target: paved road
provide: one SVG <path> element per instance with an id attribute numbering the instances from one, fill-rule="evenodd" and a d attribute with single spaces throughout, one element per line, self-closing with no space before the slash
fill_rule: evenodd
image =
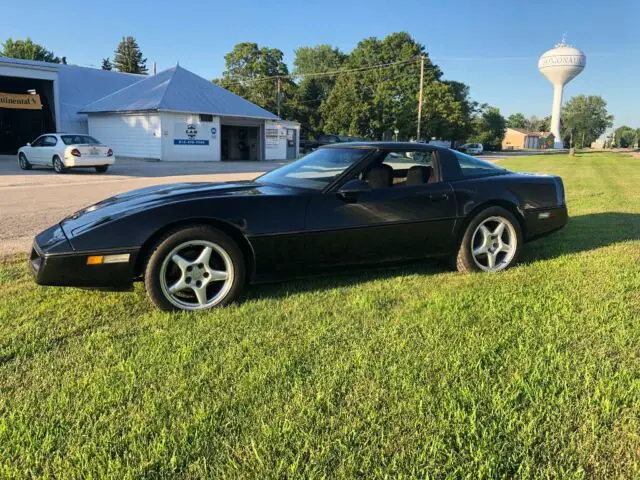
<path id="1" fill-rule="evenodd" d="M 0 257 L 29 250 L 34 235 L 43 229 L 54 224 L 68 214 L 110 196 L 130 190 L 158 184 L 192 181 L 227 181 L 252 179 L 262 173 L 283 164 L 278 162 L 227 162 L 223 163 L 203 162 L 164 162 L 120 161 L 105 174 L 97 174 L 91 170 L 79 170 L 59 175 L 48 169 L 34 169 L 26 172 L 19 169 L 14 156 L 0 156 Z"/>

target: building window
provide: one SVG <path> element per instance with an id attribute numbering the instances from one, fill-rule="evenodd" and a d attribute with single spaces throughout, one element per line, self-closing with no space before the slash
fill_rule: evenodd
<path id="1" fill-rule="evenodd" d="M 200 123 L 201 122 L 213 122 L 213 115 L 211 114 L 199 114 Z"/>

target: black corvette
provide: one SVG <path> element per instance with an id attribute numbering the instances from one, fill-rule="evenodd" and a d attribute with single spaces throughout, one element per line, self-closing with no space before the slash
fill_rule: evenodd
<path id="1" fill-rule="evenodd" d="M 75 213 L 36 236 L 29 261 L 37 283 L 44 285 L 71 286 L 119 290 L 131 288 L 133 281 L 144 280 L 150 298 L 162 310 L 196 310 L 227 304 L 237 297 L 245 284 L 265 279 L 335 267 L 448 255 L 460 271 L 500 271 L 515 263 L 523 243 L 563 227 L 568 219 L 561 177 L 513 173 L 494 164 L 450 150 L 422 144 L 394 143 L 351 143 L 324 147 L 293 163 L 246 182 L 216 183 L 186 183 L 151 187 L 120 194 Z"/>

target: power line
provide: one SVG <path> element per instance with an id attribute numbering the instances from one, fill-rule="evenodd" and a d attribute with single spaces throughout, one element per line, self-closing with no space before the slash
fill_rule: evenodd
<path id="1" fill-rule="evenodd" d="M 302 74 L 294 74 L 280 75 L 260 77 L 252 79 L 228 83 L 227 85 L 231 85 L 251 83 L 259 81 L 282 79 L 288 78 L 290 79 L 312 77 L 330 76 L 371 70 L 389 68 L 398 65 L 412 63 L 417 63 L 422 58 L 418 56 L 407 60 L 393 62 L 368 66 L 350 69 L 342 69 L 333 71 Z"/>

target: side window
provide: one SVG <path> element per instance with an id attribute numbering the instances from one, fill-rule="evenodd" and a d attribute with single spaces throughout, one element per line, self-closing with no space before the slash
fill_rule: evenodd
<path id="1" fill-rule="evenodd" d="M 494 164 L 460 152 L 456 151 L 454 153 L 459 164 L 461 171 L 463 177 L 472 177 L 494 175 L 505 171 L 506 170 Z"/>
<path id="2" fill-rule="evenodd" d="M 57 140 L 55 137 L 51 136 L 48 136 L 44 137 L 44 142 L 43 146 L 49 147 L 54 146 L 57 144 Z"/>
<path id="3" fill-rule="evenodd" d="M 435 178 L 433 166 L 433 152 L 425 150 L 417 150 L 415 151 L 389 152 L 382 162 L 382 165 L 387 167 L 392 173 L 392 187 L 415 186 L 434 182 Z"/>
<path id="4" fill-rule="evenodd" d="M 413 151 L 395 151 L 387 153 L 382 161 L 371 166 L 362 174 L 362 179 L 368 182 L 372 189 L 424 185 L 422 184 L 435 183 L 436 179 L 434 172 L 434 152 L 426 150 L 417 150 Z"/>
<path id="5" fill-rule="evenodd" d="M 35 140 L 32 142 L 31 146 L 34 147 L 39 147 L 43 146 L 44 138 L 46 137 L 41 137 L 43 136 L 39 137 Z"/>

